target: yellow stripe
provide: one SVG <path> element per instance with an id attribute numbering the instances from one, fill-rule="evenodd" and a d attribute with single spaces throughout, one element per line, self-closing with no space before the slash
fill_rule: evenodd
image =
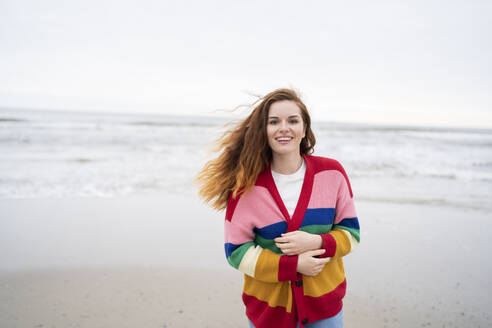
<path id="1" fill-rule="evenodd" d="M 261 301 L 267 302 L 270 307 L 283 306 L 289 314 L 292 310 L 292 295 L 289 281 L 284 282 L 272 283 L 268 283 L 252 278 L 245 274 L 244 279 L 244 285 L 243 292 L 248 295 L 256 298 Z"/>
<path id="2" fill-rule="evenodd" d="M 357 247 L 359 243 L 358 242 L 351 233 L 345 230 L 341 229 L 339 230 L 343 231 L 347 236 L 347 237 L 350 241 L 350 252 L 348 253 L 352 253 Z"/>
<path id="3" fill-rule="evenodd" d="M 275 253 L 267 249 L 263 249 L 258 258 L 256 264 L 255 272 L 254 277 L 260 280 L 268 282 L 278 282 L 278 270 L 280 257 L 281 255 Z"/>
<path id="4" fill-rule="evenodd" d="M 339 285 L 344 281 L 345 277 L 344 272 L 344 268 L 342 258 L 332 258 L 330 262 L 327 263 L 323 269 L 318 275 L 314 276 L 307 276 L 303 275 L 304 294 L 308 296 L 317 297 L 321 296 L 328 293 L 332 291 Z"/>
<path id="5" fill-rule="evenodd" d="M 335 238 L 336 242 L 336 251 L 334 257 L 340 257 L 344 256 L 349 253 L 351 249 L 351 245 L 350 238 L 346 235 L 344 230 L 342 229 L 335 229 L 330 232 L 330 234 Z"/>

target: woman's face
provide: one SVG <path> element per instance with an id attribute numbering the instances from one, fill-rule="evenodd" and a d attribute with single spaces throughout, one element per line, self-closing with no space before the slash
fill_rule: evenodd
<path id="1" fill-rule="evenodd" d="M 273 154 L 282 155 L 293 153 L 299 153 L 301 140 L 305 135 L 304 123 L 302 117 L 300 109 L 294 101 L 285 100 L 275 102 L 270 106 L 267 124 L 267 132 L 268 142 Z"/>

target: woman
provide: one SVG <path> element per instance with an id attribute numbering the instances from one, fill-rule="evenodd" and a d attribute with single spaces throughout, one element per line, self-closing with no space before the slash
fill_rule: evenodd
<path id="1" fill-rule="evenodd" d="M 353 202 L 353 197 L 348 177 L 340 163 L 333 159 L 311 155 L 315 142 L 309 114 L 306 107 L 293 89 L 278 89 L 263 97 L 251 114 L 234 128 L 226 132 L 219 138 L 217 151 L 223 149 L 217 159 L 208 162 L 197 176 L 197 182 L 201 185 L 199 194 L 216 209 L 226 209 L 225 220 L 225 252 L 229 264 L 244 273 L 244 286 L 242 296 L 250 326 L 258 328 L 285 327 L 343 327 L 342 299 L 347 289 L 342 258 L 353 250 L 359 243 L 359 225 Z"/>

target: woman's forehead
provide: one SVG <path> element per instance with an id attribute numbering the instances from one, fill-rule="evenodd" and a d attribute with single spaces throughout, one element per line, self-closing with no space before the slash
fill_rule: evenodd
<path id="1" fill-rule="evenodd" d="M 282 101 L 278 101 L 274 103 L 270 106 L 269 113 L 269 117 L 283 117 L 300 116 L 301 112 L 300 108 L 299 107 L 294 101 L 284 100 Z"/>

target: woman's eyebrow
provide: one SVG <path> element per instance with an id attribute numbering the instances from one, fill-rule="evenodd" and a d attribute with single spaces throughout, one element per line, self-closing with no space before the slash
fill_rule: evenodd
<path id="1" fill-rule="evenodd" d="M 300 117 L 300 115 L 296 114 L 294 115 L 291 115 L 287 118 Z M 280 118 L 277 116 L 269 116 L 269 118 Z"/>

